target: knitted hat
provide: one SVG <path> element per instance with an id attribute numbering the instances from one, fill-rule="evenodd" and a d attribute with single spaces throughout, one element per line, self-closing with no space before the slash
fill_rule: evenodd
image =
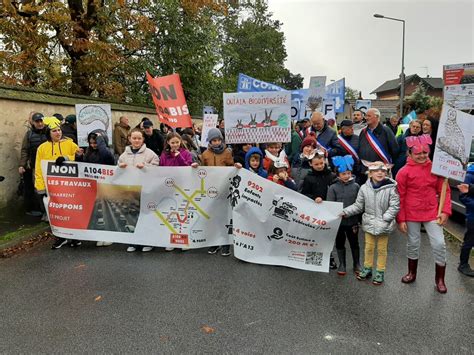
<path id="1" fill-rule="evenodd" d="M 68 124 L 72 124 L 76 123 L 76 115 L 72 114 L 71 115 L 67 115 L 65 119 L 65 120 Z"/>
<path id="2" fill-rule="evenodd" d="M 207 141 L 210 142 L 214 139 L 218 139 L 223 140 L 223 137 L 221 131 L 217 128 L 211 128 L 208 133 Z"/>
<path id="3" fill-rule="evenodd" d="M 304 147 L 308 146 L 312 146 L 315 150 L 316 149 L 318 144 L 315 137 L 314 133 L 311 132 L 302 142 L 300 148 L 301 151 L 303 151 Z"/>

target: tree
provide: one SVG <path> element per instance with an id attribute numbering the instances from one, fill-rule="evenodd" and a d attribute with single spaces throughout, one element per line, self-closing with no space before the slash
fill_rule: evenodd
<path id="1" fill-rule="evenodd" d="M 287 68 L 286 70 L 285 68 L 283 77 L 279 79 L 276 83 L 280 86 L 288 90 L 297 90 L 302 88 L 303 86 L 303 82 L 304 78 L 299 74 L 295 74 L 291 73 Z"/>
<path id="2" fill-rule="evenodd" d="M 345 99 L 348 100 L 357 100 L 359 96 L 359 91 L 348 86 L 346 86 L 345 89 Z"/>
<path id="3" fill-rule="evenodd" d="M 3 35 L 6 50 L 0 58 L 2 68 L 8 70 L 7 81 L 15 81 L 19 84 L 35 86 L 41 82 L 47 87 L 47 80 L 59 80 L 63 85 L 69 82 L 71 92 L 77 94 L 90 95 L 95 91 L 99 96 L 124 98 L 123 78 L 128 69 L 127 59 L 139 52 L 153 31 L 154 25 L 148 18 L 140 12 L 141 6 L 148 5 L 148 0 L 141 0 L 125 5 L 125 1 L 101 0 L 69 0 L 65 1 L 43 0 L 24 0 L 19 2 L 6 1 L 1 13 L 0 31 Z M 7 62 L 12 59 L 22 59 L 26 64 L 12 67 Z"/>
<path id="4" fill-rule="evenodd" d="M 414 110 L 418 113 L 422 113 L 430 108 L 430 97 L 427 93 L 426 89 L 423 84 L 420 83 L 412 94 L 404 99 L 404 103 L 405 111 L 404 115 L 410 111 Z"/>

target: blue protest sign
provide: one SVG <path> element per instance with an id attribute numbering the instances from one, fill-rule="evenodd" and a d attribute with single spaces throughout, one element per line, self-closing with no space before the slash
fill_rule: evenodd
<path id="1" fill-rule="evenodd" d="M 330 84 L 326 86 L 326 90 L 325 97 L 328 99 L 333 98 L 335 102 L 335 111 L 336 113 L 340 113 L 344 112 L 345 92 L 345 78 L 343 78 Z"/>

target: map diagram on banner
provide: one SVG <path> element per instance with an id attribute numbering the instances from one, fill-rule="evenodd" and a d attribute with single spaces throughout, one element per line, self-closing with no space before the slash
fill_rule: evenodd
<path id="1" fill-rule="evenodd" d="M 192 192 L 188 189 L 184 188 L 184 189 L 176 184 L 173 178 L 168 178 L 165 182 L 166 186 L 174 188 L 176 192 L 174 197 L 164 197 L 158 203 L 155 213 L 162 223 L 165 226 L 173 233 L 183 233 L 186 229 L 191 228 L 198 222 L 201 217 L 207 219 L 211 217 L 207 214 L 199 204 L 203 199 L 208 198 L 208 192 L 205 188 L 205 172 L 206 171 L 202 170 L 198 173 L 204 175 L 201 179 L 201 188 Z M 212 188 L 209 192 L 209 196 L 212 196 Z"/>

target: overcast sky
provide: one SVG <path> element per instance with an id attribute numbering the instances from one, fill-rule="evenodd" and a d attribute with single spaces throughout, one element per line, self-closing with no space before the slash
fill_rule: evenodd
<path id="1" fill-rule="evenodd" d="M 269 0 L 268 4 L 274 18 L 283 22 L 282 28 L 286 36 L 287 59 L 286 66 L 291 72 L 303 74 L 307 88 L 310 76 L 327 75 L 327 82 L 345 77 L 347 86 L 361 90 L 364 98 L 370 98 L 369 93 L 387 80 L 397 78 L 401 71 L 402 23 L 373 17 L 374 13 L 406 20 L 405 57 L 405 75 L 417 73 L 421 76 L 442 77 L 442 64 L 474 62 L 474 0 L 440 0 L 426 1 L 404 0 L 377 0 L 371 1 L 349 0 L 311 0 L 303 1 L 281 0 Z"/>

